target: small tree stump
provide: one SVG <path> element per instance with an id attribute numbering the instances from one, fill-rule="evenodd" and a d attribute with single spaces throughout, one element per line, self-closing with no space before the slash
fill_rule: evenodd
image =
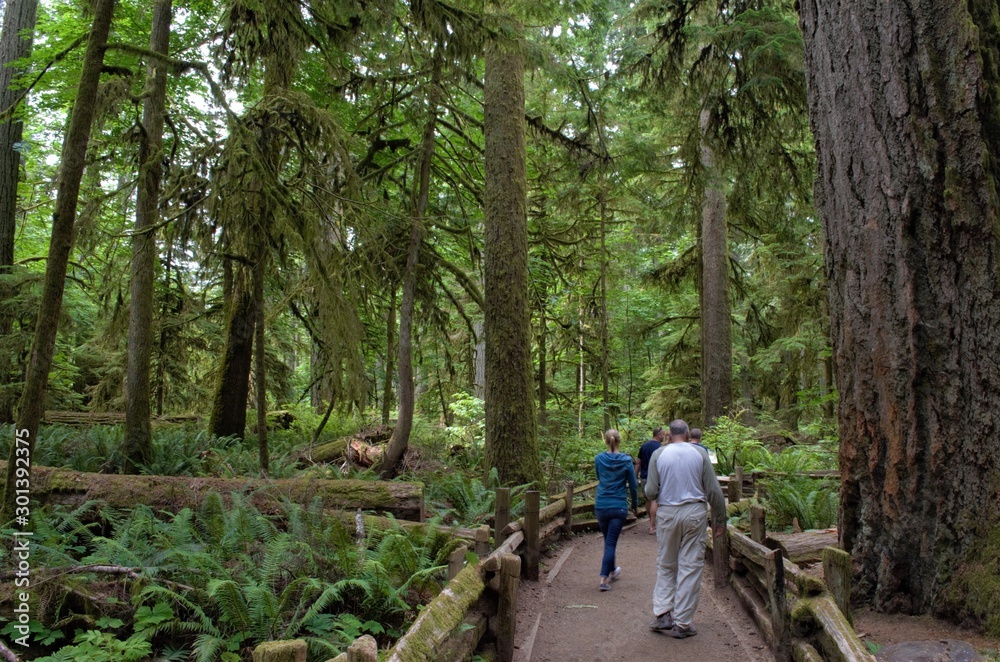
<path id="1" fill-rule="evenodd" d="M 260 643 L 253 652 L 253 662 L 306 662 L 307 652 L 307 644 L 303 639 Z"/>

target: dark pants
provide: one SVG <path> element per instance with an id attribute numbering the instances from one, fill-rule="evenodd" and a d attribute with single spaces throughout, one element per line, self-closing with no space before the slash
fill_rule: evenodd
<path id="1" fill-rule="evenodd" d="M 613 508 L 609 509 L 595 509 L 595 513 L 601 532 L 604 537 L 605 544 L 600 576 L 609 577 L 613 572 L 616 566 L 615 559 L 617 542 L 628 514 L 628 508 Z"/>

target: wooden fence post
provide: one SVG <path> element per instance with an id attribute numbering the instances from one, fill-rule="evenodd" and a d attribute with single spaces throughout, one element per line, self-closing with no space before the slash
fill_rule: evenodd
<path id="1" fill-rule="evenodd" d="M 573 481 L 566 481 L 565 486 L 565 511 L 564 509 L 565 522 L 563 526 L 563 534 L 568 537 L 572 534 L 573 505 L 574 489 L 574 485 Z"/>
<path id="2" fill-rule="evenodd" d="M 736 475 L 734 474 L 730 476 L 730 479 L 727 486 L 726 496 L 730 504 L 736 503 L 740 500 L 741 496 L 739 484 Z"/>
<path id="3" fill-rule="evenodd" d="M 729 545 L 728 525 L 724 525 L 721 535 L 715 536 L 713 526 L 713 567 L 715 578 L 715 586 L 719 588 L 728 587 L 730 574 Z"/>
<path id="4" fill-rule="evenodd" d="M 497 658 L 499 662 L 512 662 L 514 653 L 517 612 L 517 596 L 520 579 L 521 563 L 521 558 L 513 554 L 504 554 L 500 562 L 500 586 L 496 633 Z"/>
<path id="5" fill-rule="evenodd" d="M 468 546 L 462 545 L 454 550 L 449 556 L 448 565 L 448 573 L 449 581 L 459 574 L 464 566 L 466 555 L 468 550 Z"/>
<path id="6" fill-rule="evenodd" d="M 489 544 L 490 528 L 489 526 L 484 524 L 476 529 L 475 540 L 475 545 L 474 552 L 481 558 L 483 558 L 489 554 L 490 550 Z"/>
<path id="7" fill-rule="evenodd" d="M 835 602 L 849 623 L 853 625 L 853 619 L 850 609 L 852 573 L 851 557 L 847 552 L 833 547 L 824 547 L 822 554 L 822 561 L 825 580 Z"/>
<path id="8" fill-rule="evenodd" d="M 743 498 L 743 494 L 744 468 L 740 465 L 736 465 L 734 469 L 735 476 L 735 480 L 737 487 L 737 502 Z"/>
<path id="9" fill-rule="evenodd" d="M 752 505 L 750 511 L 750 538 L 756 543 L 763 544 L 766 537 L 766 518 L 764 508 L 758 505 Z"/>
<path id="10" fill-rule="evenodd" d="M 789 615 L 787 610 L 784 573 L 784 562 L 781 550 L 771 550 L 765 556 L 765 568 L 767 580 L 768 599 L 773 633 L 774 637 L 773 650 L 776 660 L 784 662 L 790 659 L 791 645 Z"/>
<path id="11" fill-rule="evenodd" d="M 536 489 L 525 493 L 525 509 L 523 530 L 525 538 L 526 549 L 524 557 L 526 579 L 537 581 L 539 577 L 540 544 L 539 537 L 539 493 Z"/>
<path id="12" fill-rule="evenodd" d="M 494 543 L 495 547 L 499 547 L 504 541 L 506 537 L 501 534 L 503 530 L 508 524 L 510 520 L 510 488 L 498 488 L 495 490 Z"/>

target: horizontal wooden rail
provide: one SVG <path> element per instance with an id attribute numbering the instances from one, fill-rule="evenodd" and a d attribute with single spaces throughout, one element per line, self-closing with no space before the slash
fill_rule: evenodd
<path id="1" fill-rule="evenodd" d="M 752 618 L 777 659 L 784 662 L 794 655 L 795 659 L 810 662 L 825 660 L 840 662 L 873 662 L 873 658 L 852 628 L 843 610 L 850 601 L 850 574 L 842 570 L 849 567 L 849 557 L 841 551 L 830 548 L 824 554 L 831 575 L 839 568 L 835 581 L 829 585 L 819 578 L 808 574 L 784 556 L 775 543 L 766 536 L 763 512 L 752 512 L 752 534 L 759 542 L 728 525 L 724 535 L 714 539 L 710 536 L 709 544 L 718 581 L 731 586 L 741 603 Z M 796 597 L 788 602 L 785 595 L 786 588 Z"/>

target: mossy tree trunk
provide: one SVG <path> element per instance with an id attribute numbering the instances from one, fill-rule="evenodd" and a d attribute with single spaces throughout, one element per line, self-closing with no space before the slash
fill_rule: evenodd
<path id="1" fill-rule="evenodd" d="M 484 258 L 485 297 L 484 323 L 485 343 L 485 453 L 487 468 L 496 468 L 502 484 L 540 482 L 542 475 L 537 448 L 537 426 L 532 378 L 531 336 L 529 302 L 526 197 L 527 181 L 524 112 L 524 61 L 519 40 L 498 38 L 487 43 L 485 61 L 484 119 L 485 157 L 484 207 L 485 223 Z"/>
<path id="2" fill-rule="evenodd" d="M 252 270 L 240 266 L 234 269 L 232 295 L 228 303 L 228 312 L 226 324 L 226 341 L 221 368 L 216 386 L 209 428 L 210 433 L 217 436 L 243 436 L 245 432 L 247 401 L 249 391 L 253 341 L 256 312 L 254 305 Z"/>
<path id="3" fill-rule="evenodd" d="M 17 61 L 31 54 L 34 28 L 36 23 L 38 0 L 8 0 L 4 9 L 2 35 L 0 39 L 0 112 L 10 108 L 23 92 L 18 89 L 10 89 L 11 82 L 21 71 L 11 66 Z M 22 141 L 23 123 L 18 119 L 12 118 L 0 124 L 0 276 L 7 272 L 13 264 L 16 223 L 17 186 L 20 172 L 20 153 L 17 146 Z M 0 422 L 6 423 L 13 422 L 13 405 L 17 396 L 12 392 L 0 391 Z M 14 373 L 14 365 L 9 355 L 3 353 L 0 357 L 0 387 L 9 385 L 17 379 Z M 12 316 L 0 314 L 0 337 L 6 337 L 12 330 Z M 0 288 L 0 299 L 7 298 L 5 292 Z"/>
<path id="4" fill-rule="evenodd" d="M 703 108 L 700 119 L 702 139 L 701 164 L 705 172 L 705 180 L 702 204 L 701 244 L 702 254 L 700 286 L 702 416 L 704 425 L 712 425 L 718 417 L 726 414 L 732 404 L 732 334 L 728 287 L 728 239 L 724 179 L 718 166 L 710 134 L 711 112 Z"/>
<path id="5" fill-rule="evenodd" d="M 840 462 L 842 481 L 839 533 L 843 547 L 851 553 L 858 576 L 856 591 L 884 610 L 978 616 L 972 601 L 1000 606 L 995 589 L 957 590 L 973 568 L 969 562 L 999 529 L 994 505 L 1000 495 L 1000 441 L 996 413 L 1000 408 L 1000 295 L 997 176 L 1000 171 L 1000 24 L 996 1 L 976 0 L 959 3 L 825 3 L 801 1 L 812 124 L 819 158 L 815 197 L 827 238 L 825 252 L 836 382 L 839 393 Z"/>
<path id="6" fill-rule="evenodd" d="M 114 0 L 96 0 L 93 9 L 93 16 L 76 95 L 63 145 L 51 235 L 41 297 L 24 390 L 19 403 L 16 428 L 27 431 L 29 454 L 33 454 L 34 447 L 44 409 L 48 376 L 52 363 L 65 286 L 68 262 L 75 238 L 75 222 L 81 182 L 86 162 L 86 154 L 94 118 L 102 65 L 114 11 Z M 16 445 L 12 442 L 4 489 L 4 495 L 14 495 Z M 0 509 L 0 522 L 13 502 L 13 498 L 5 498 Z"/>
<path id="7" fill-rule="evenodd" d="M 147 465 L 152 461 L 153 451 L 150 424 L 150 361 L 152 346 L 153 304 L 153 286 L 156 249 L 156 231 L 163 157 L 162 148 L 167 77 L 167 63 L 151 58 L 147 66 L 147 77 L 139 154 L 140 180 L 136 212 L 135 233 L 132 240 L 133 254 L 131 268 L 129 324 L 127 348 L 125 424 L 122 454 L 124 473 L 137 473 L 140 465 Z M 168 54 L 172 6 L 172 0 L 158 0 L 154 6 L 149 50 L 158 53 Z"/>

